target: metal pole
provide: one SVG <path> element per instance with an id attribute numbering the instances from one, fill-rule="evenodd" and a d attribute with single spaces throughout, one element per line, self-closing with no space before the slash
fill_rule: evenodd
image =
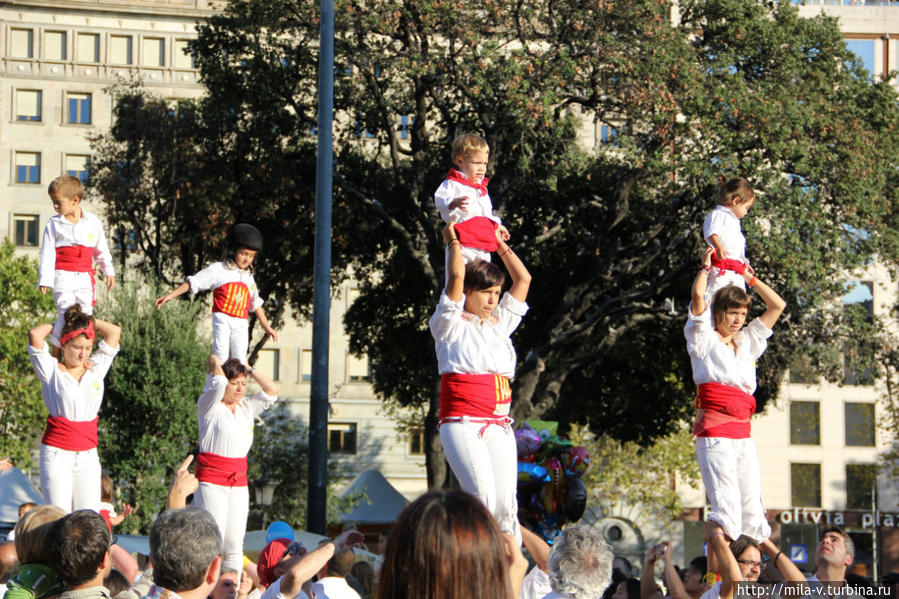
<path id="1" fill-rule="evenodd" d="M 328 388 L 328 368 L 330 309 L 331 229 L 333 82 L 334 44 L 334 13 L 333 0 L 321 0 L 320 48 L 318 89 L 319 93 L 317 163 L 315 217 L 312 366 L 310 402 L 309 472 L 307 508 L 307 530 L 319 534 L 326 534 L 327 448 Z"/>
<path id="2" fill-rule="evenodd" d="M 877 503 L 877 474 L 875 470 L 871 486 L 872 502 L 872 512 L 874 521 L 872 528 L 872 580 L 877 583 L 878 577 L 878 560 L 879 556 L 878 543 L 878 529 L 879 517 Z"/>

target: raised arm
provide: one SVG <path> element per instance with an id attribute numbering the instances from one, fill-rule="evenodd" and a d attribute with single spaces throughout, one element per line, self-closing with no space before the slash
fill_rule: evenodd
<path id="1" fill-rule="evenodd" d="M 179 509 L 186 506 L 187 497 L 197 490 L 199 482 L 195 475 L 189 471 L 189 467 L 193 459 L 193 455 L 188 455 L 182 463 L 177 468 L 170 487 L 167 500 L 167 509 Z"/>
<path id="2" fill-rule="evenodd" d="M 253 377 L 260 386 L 265 394 L 273 397 L 278 395 L 279 389 L 278 387 L 271 379 L 255 368 L 250 368 L 250 376 Z"/>
<path id="3" fill-rule="evenodd" d="M 702 259 L 702 267 L 697 274 L 691 290 L 691 311 L 694 316 L 698 316 L 706 310 L 706 306 L 704 296 L 707 289 L 709 272 L 711 268 L 711 261 L 715 251 L 714 248 L 706 247 Z"/>
<path id="4" fill-rule="evenodd" d="M 355 546 L 362 546 L 365 536 L 357 530 L 344 531 L 330 543 L 325 543 L 309 553 L 302 555 L 296 555 L 288 559 L 284 565 L 285 573 L 281 581 L 280 592 L 285 597 L 293 597 L 298 594 L 302 588 L 303 583 L 312 578 L 330 559 L 336 553 L 348 550 Z"/>
<path id="5" fill-rule="evenodd" d="M 41 349 L 44 345 L 46 337 L 53 331 L 53 324 L 42 324 L 35 327 L 29 331 L 29 345 L 33 348 L 37 350 Z"/>
<path id="6" fill-rule="evenodd" d="M 464 261 L 461 254 L 461 244 L 454 229 L 453 223 L 449 223 L 444 227 L 442 235 L 448 249 L 447 280 L 445 289 L 445 293 L 450 300 L 456 303 L 463 298 L 465 268 Z"/>
<path id="7" fill-rule="evenodd" d="M 157 299 L 154 304 L 157 309 L 161 309 L 161 306 L 175 298 L 186 293 L 190 290 L 190 284 L 186 281 L 185 281 L 169 293 Z"/>
<path id="8" fill-rule="evenodd" d="M 757 278 L 754 274 L 750 274 L 747 269 L 743 276 L 747 284 L 750 288 L 755 289 L 766 305 L 766 310 L 759 319 L 771 330 L 786 306 L 786 302 L 769 286 Z"/>
<path id="9" fill-rule="evenodd" d="M 662 595 L 655 581 L 654 572 L 657 556 L 658 545 L 650 548 L 646 555 L 640 578 L 640 591 L 641 599 L 661 599 Z"/>
<path id="10" fill-rule="evenodd" d="M 531 281 L 531 276 L 523 263 L 514 252 L 511 247 L 506 244 L 499 230 L 497 230 L 498 249 L 496 254 L 500 257 L 509 273 L 513 283 L 509 291 L 510 295 L 517 300 L 525 303 Z"/>
<path id="11" fill-rule="evenodd" d="M 524 526 L 520 526 L 522 541 L 524 546 L 530 554 L 538 568 L 544 572 L 547 572 L 547 564 L 550 548 L 544 540 L 532 532 Z"/>
<path id="12" fill-rule="evenodd" d="M 769 557 L 786 581 L 791 582 L 806 582 L 806 578 L 795 564 L 790 560 L 788 556 L 782 553 L 779 549 L 770 539 L 767 539 L 759 545 L 761 548 Z"/>
<path id="13" fill-rule="evenodd" d="M 672 599 L 692 599 L 686 590 L 681 579 L 674 566 L 672 560 L 672 548 L 669 542 L 665 541 L 660 545 L 660 556 L 663 561 L 664 567 L 664 580 Z"/>
<path id="14" fill-rule="evenodd" d="M 118 347 L 119 345 L 121 334 L 121 327 L 110 322 L 95 318 L 94 325 L 96 331 L 102 336 L 104 341 L 109 347 L 114 349 Z"/>
<path id="15" fill-rule="evenodd" d="M 718 572 L 721 577 L 722 585 L 720 591 L 720 599 L 733 599 L 734 595 L 735 584 L 743 580 L 743 576 L 735 557 L 731 551 L 723 531 L 720 528 L 713 532 L 708 540 L 709 552 L 714 551 L 718 564 Z"/>
<path id="16" fill-rule="evenodd" d="M 207 360 L 206 365 L 206 371 L 208 375 L 217 376 L 224 376 L 224 372 L 218 359 L 214 354 L 211 354 Z"/>

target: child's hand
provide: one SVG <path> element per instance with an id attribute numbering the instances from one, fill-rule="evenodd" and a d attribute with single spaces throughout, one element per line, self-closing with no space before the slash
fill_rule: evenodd
<path id="1" fill-rule="evenodd" d="M 502 225 L 498 225 L 496 231 L 499 239 L 503 241 L 508 241 L 510 238 L 510 234 L 507 228 Z"/>
<path id="2" fill-rule="evenodd" d="M 42 294 L 45 295 L 50 288 L 51 287 L 44 286 L 40 286 L 39 288 Z"/>
<path id="3" fill-rule="evenodd" d="M 717 259 L 722 260 L 728 259 L 727 258 L 727 254 L 726 250 L 722 247 L 718 246 L 720 247 L 717 247 L 715 252 Z"/>
<path id="4" fill-rule="evenodd" d="M 266 330 L 267 335 L 270 337 L 272 341 L 277 342 L 278 340 L 278 336 L 275 330 L 270 327 L 269 326 Z"/>
<path id="5" fill-rule="evenodd" d="M 113 276 L 108 276 L 106 282 L 107 286 L 107 290 L 112 290 L 115 286 L 115 277 Z"/>
<path id="6" fill-rule="evenodd" d="M 744 271 L 750 275 L 755 275 L 755 272 L 753 268 L 748 264 L 747 264 Z"/>
<path id="7" fill-rule="evenodd" d="M 13 467 L 12 463 L 9 457 L 4 458 L 0 459 L 0 472 L 5 472 L 11 470 Z"/>
<path id="8" fill-rule="evenodd" d="M 456 198 L 450 202 L 449 206 L 450 210 L 460 209 L 463 211 L 467 211 L 469 199 L 466 195 L 466 197 L 460 197 Z"/>
<path id="9" fill-rule="evenodd" d="M 169 301 L 170 301 L 168 294 L 157 299 L 154 304 L 157 310 L 161 309 L 162 305 L 163 305 Z"/>

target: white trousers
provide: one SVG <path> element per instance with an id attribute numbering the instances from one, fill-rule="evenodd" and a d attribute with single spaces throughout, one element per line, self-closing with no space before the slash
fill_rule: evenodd
<path id="1" fill-rule="evenodd" d="M 514 434 L 510 426 L 490 425 L 485 428 L 483 423 L 463 421 L 447 422 L 440 425 L 439 432 L 446 459 L 464 491 L 479 498 L 498 522 L 501 530 L 520 541 L 521 535 L 518 521 L 517 486 L 517 450 Z"/>
<path id="2" fill-rule="evenodd" d="M 761 543 L 771 535 L 771 529 L 766 519 L 761 493 L 760 467 L 755 444 L 751 438 L 737 439 L 718 437 L 696 437 L 695 443 L 701 475 L 711 506 L 707 518 L 721 525 L 728 537 L 736 540 L 742 533 Z"/>
<path id="3" fill-rule="evenodd" d="M 194 495 L 193 505 L 203 508 L 212 515 L 218 527 L 223 539 L 224 553 L 223 568 L 229 567 L 239 572 L 243 569 L 243 548 L 249 505 L 248 486 L 239 486 L 229 487 L 206 482 L 200 482 L 198 490 Z"/>
<path id="4" fill-rule="evenodd" d="M 61 336 L 64 325 L 64 314 L 67 309 L 76 303 L 80 305 L 83 313 L 90 315 L 93 310 L 94 291 L 89 273 L 57 270 L 55 272 L 53 294 L 58 314 L 52 333 L 56 340 Z"/>
<path id="5" fill-rule="evenodd" d="M 248 319 L 230 316 L 220 312 L 213 312 L 212 319 L 213 330 L 212 353 L 223 363 L 230 358 L 235 358 L 246 365 L 249 338 Z"/>
<path id="6" fill-rule="evenodd" d="M 720 270 L 716 267 L 712 267 L 707 280 L 707 288 L 704 297 L 706 304 L 710 306 L 715 293 L 724 287 L 730 285 L 734 285 L 745 291 L 746 287 L 746 282 L 742 275 L 734 271 L 728 270 Z"/>
<path id="7" fill-rule="evenodd" d="M 70 451 L 41 443 L 40 452 L 40 478 L 42 491 L 45 503 L 53 504 L 68 513 L 74 510 L 87 509 L 99 511 L 101 498 L 101 467 L 96 448 L 86 451 Z"/>

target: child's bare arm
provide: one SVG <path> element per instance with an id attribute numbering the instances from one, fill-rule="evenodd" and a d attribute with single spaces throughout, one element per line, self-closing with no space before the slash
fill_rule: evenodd
<path id="1" fill-rule="evenodd" d="M 265 314 L 263 309 L 260 307 L 255 310 L 254 312 L 260 324 L 266 332 L 271 339 L 276 342 L 278 341 L 278 337 L 276 331 L 271 327 Z"/>
<path id="2" fill-rule="evenodd" d="M 706 240 L 711 243 L 715 250 L 718 259 L 723 260 L 727 258 L 727 254 L 725 250 L 721 245 L 719 237 L 717 234 L 711 234 Z"/>
<path id="3" fill-rule="evenodd" d="M 177 297 L 186 293 L 190 290 L 190 284 L 185 281 L 171 292 L 159 298 L 155 302 L 155 306 L 158 310 L 166 303 Z"/>

